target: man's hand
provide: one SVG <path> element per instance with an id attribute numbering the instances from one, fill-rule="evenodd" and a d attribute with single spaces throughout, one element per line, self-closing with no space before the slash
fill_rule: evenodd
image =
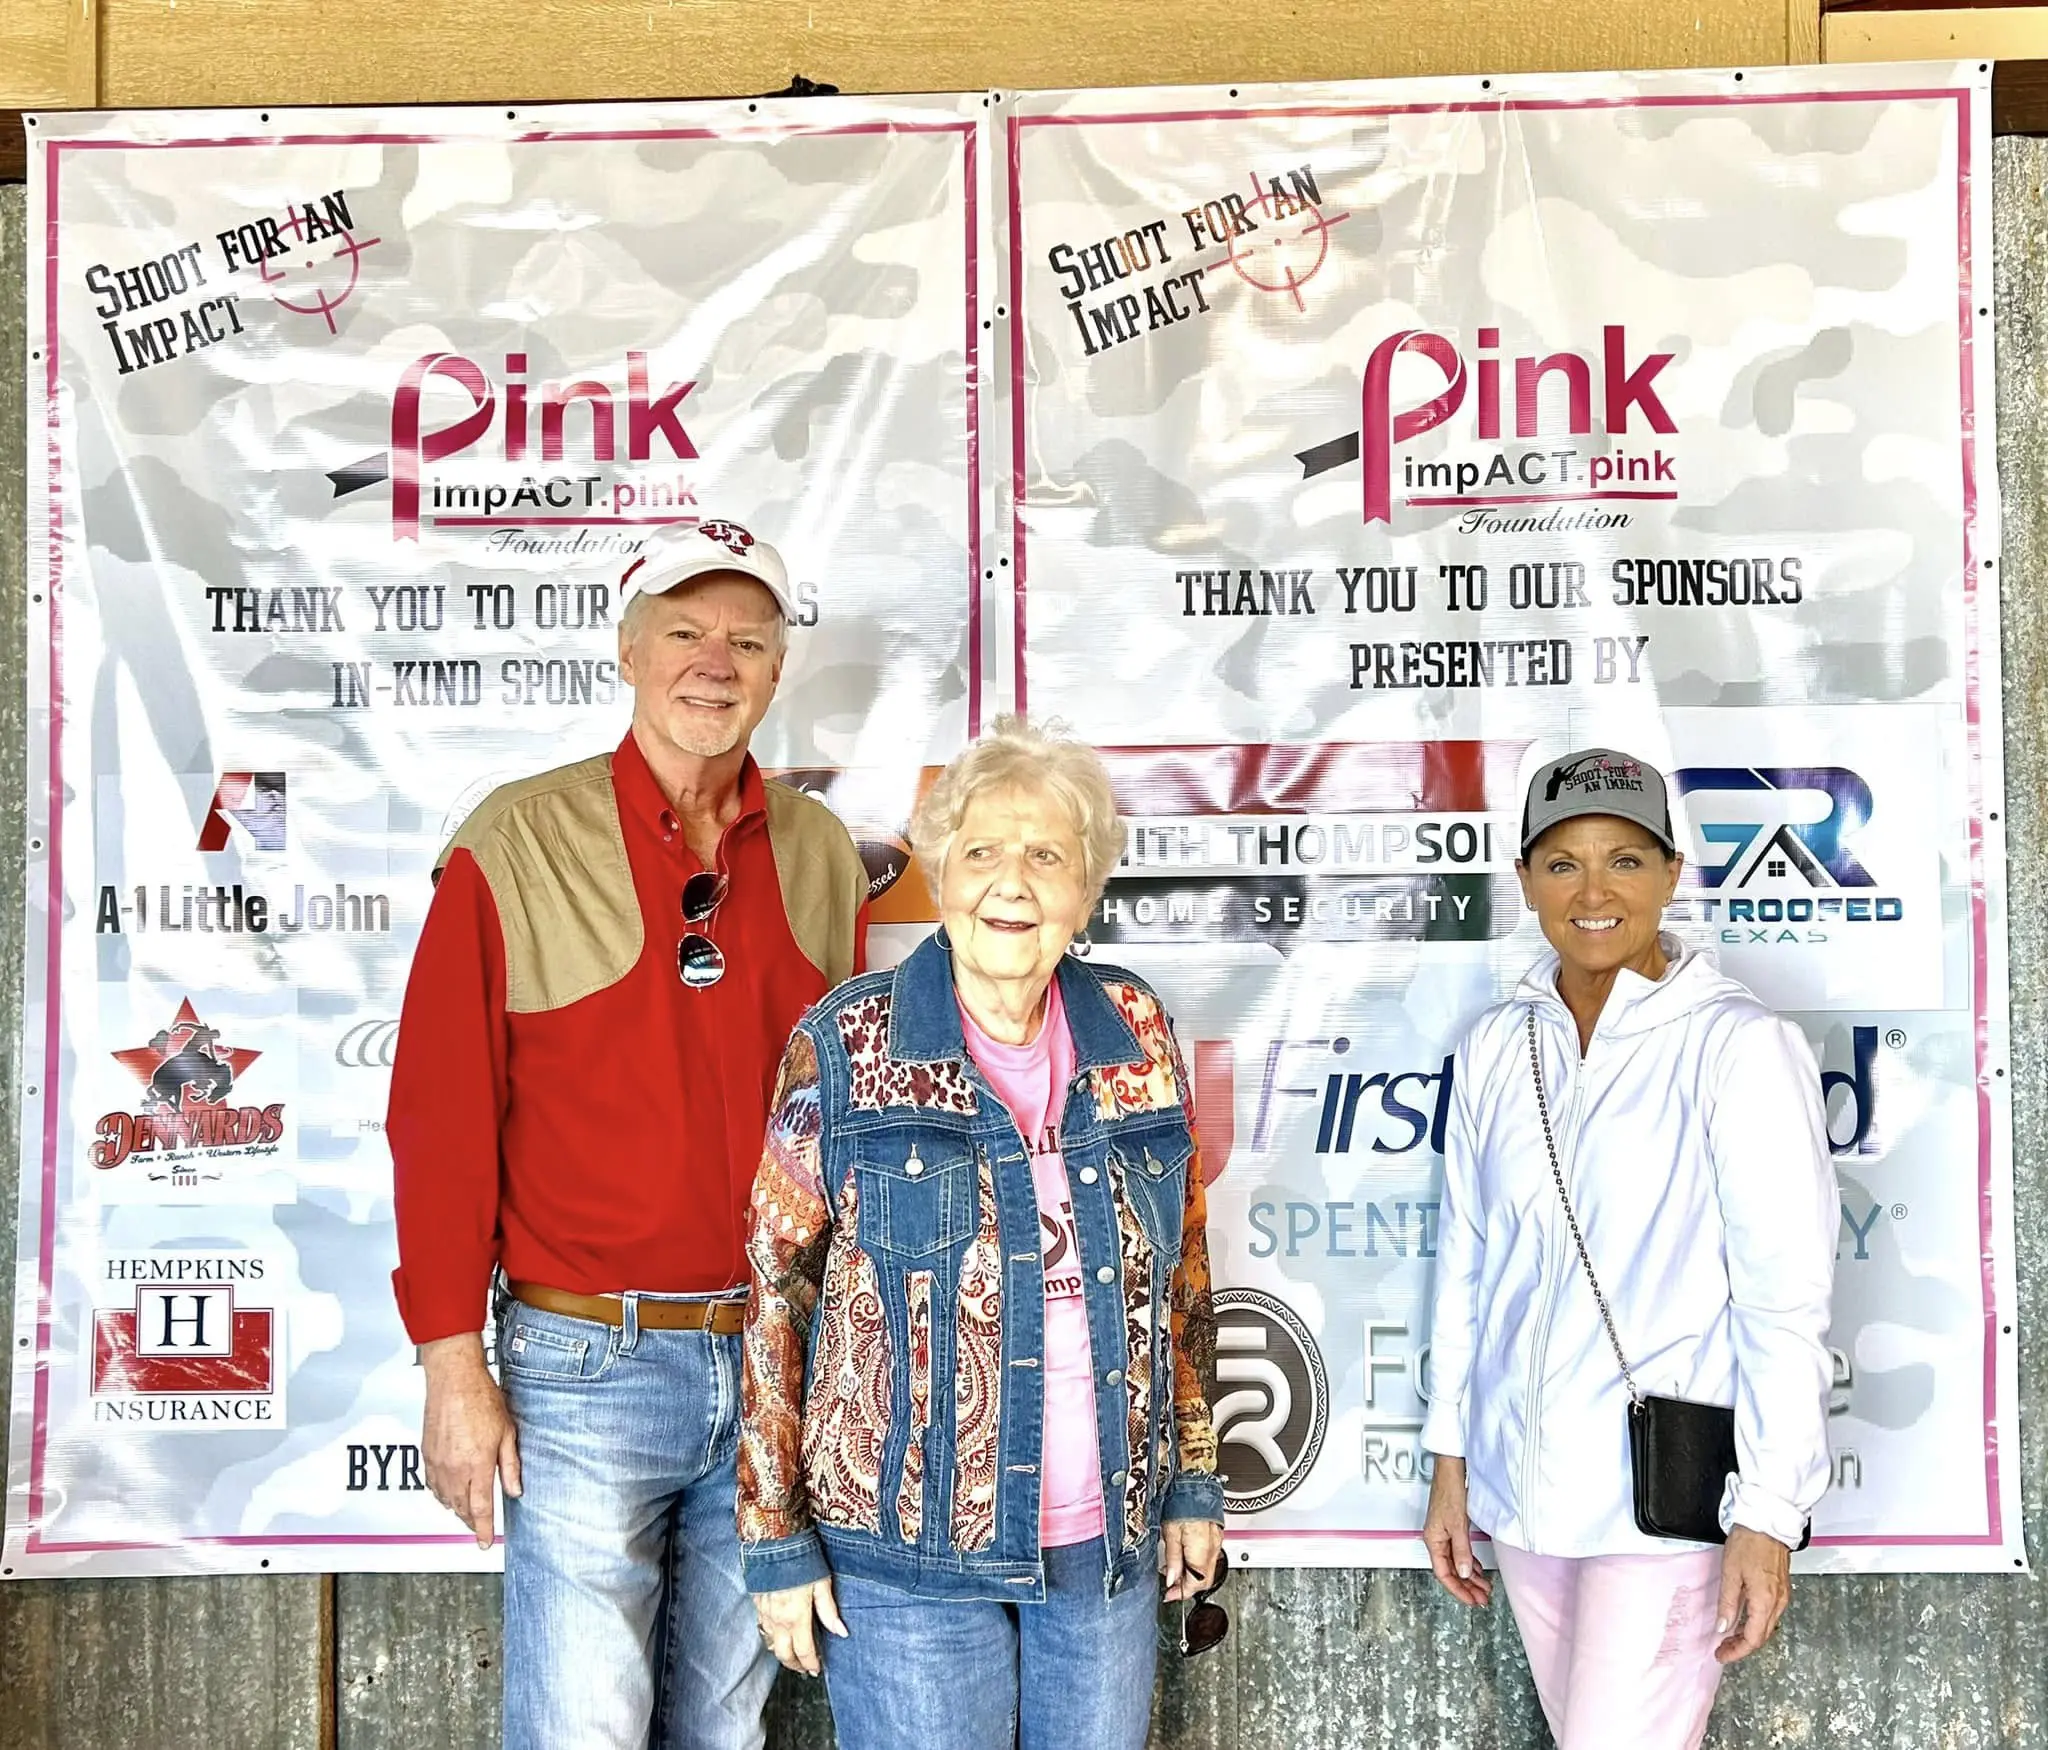
<path id="1" fill-rule="evenodd" d="M 828 1579 L 753 1596 L 762 1639 L 781 1664 L 790 1669 L 816 1678 L 822 1669 L 813 1628 L 813 1617 L 842 1639 L 849 1633 L 838 1611 L 832 1582 Z"/>
<path id="2" fill-rule="evenodd" d="M 1435 1577 L 1454 1599 L 1468 1606 L 1485 1606 L 1490 1600 L 1491 1580 L 1473 1557 L 1467 1507 L 1466 1470 L 1464 1458 L 1439 1455 L 1435 1457 L 1423 1537 Z"/>
<path id="3" fill-rule="evenodd" d="M 1162 1528 L 1165 1588 L 1163 1596 L 1166 1602 L 1190 1600 L 1214 1582 L 1216 1575 L 1216 1558 L 1223 1541 L 1223 1524 L 1214 1520 L 1168 1521 Z"/>
<path id="4" fill-rule="evenodd" d="M 501 1474 L 505 1494 L 516 1497 L 521 1491 L 516 1431 L 502 1394 L 485 1365 L 481 1336 L 473 1332 L 421 1345 L 420 1358 L 427 1379 L 421 1449 L 430 1492 L 470 1527 L 480 1549 L 490 1549 L 495 1535 L 493 1480 Z"/>
<path id="5" fill-rule="evenodd" d="M 1789 1603 L 1789 1566 L 1792 1552 L 1783 1544 L 1762 1533 L 1740 1526 L 1731 1530 L 1724 1548 L 1720 1594 L 1715 1633 L 1723 1637 L 1716 1649 L 1716 1659 L 1730 1665 L 1758 1650 L 1770 1639 Z"/>

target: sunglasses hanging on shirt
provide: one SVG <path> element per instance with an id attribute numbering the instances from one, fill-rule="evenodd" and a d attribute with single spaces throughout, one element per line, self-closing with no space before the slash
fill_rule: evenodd
<path id="1" fill-rule="evenodd" d="M 693 929 L 686 931 L 678 947 L 678 973 L 683 984 L 690 989 L 702 989 L 719 982 L 726 970 L 726 959 L 721 949 L 707 934 Z M 687 878 L 682 891 L 681 910 L 685 925 L 706 924 L 727 895 L 731 884 L 727 875 L 714 870 L 701 870 Z"/>

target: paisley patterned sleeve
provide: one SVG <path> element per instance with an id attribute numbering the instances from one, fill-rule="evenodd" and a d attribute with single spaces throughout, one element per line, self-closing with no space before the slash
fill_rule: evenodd
<path id="1" fill-rule="evenodd" d="M 1213 1478 L 1217 1468 L 1217 1444 L 1210 1411 L 1215 1394 L 1216 1328 L 1206 1230 L 1206 1196 L 1200 1140 L 1195 1118 L 1191 1083 L 1177 1042 L 1169 1036 L 1174 1077 L 1195 1146 L 1187 1165 L 1181 1253 L 1171 1283 L 1169 1312 L 1174 1352 L 1174 1407 L 1180 1475 Z"/>
<path id="2" fill-rule="evenodd" d="M 780 1070 L 752 1196 L 746 1249 L 752 1271 L 743 1347 L 741 1428 L 738 1455 L 737 1529 L 743 1546 L 809 1539 L 812 1524 L 801 1465 L 802 1397 L 805 1361 L 831 1236 L 831 1211 L 820 1180 L 821 1092 L 816 1048 L 801 1029 L 790 1042 Z"/>

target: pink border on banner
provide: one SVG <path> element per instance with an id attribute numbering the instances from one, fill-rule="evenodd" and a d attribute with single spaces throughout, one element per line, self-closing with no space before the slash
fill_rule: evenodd
<path id="1" fill-rule="evenodd" d="M 1321 105 L 1010 117 L 1008 127 L 1013 498 L 1011 505 L 1015 695 L 1020 711 L 1027 701 L 1026 433 L 1023 297 L 1022 135 L 1025 127 L 1083 127 L 1308 118 L 1349 119 L 1411 115 L 1743 106 L 1823 103 L 1954 102 L 1958 121 L 1957 205 L 1965 690 L 1970 796 L 1969 835 L 1978 1134 L 1978 1189 L 1984 1318 L 1983 1425 L 1987 1529 L 1986 1534 L 1816 1537 L 1814 1547 L 1975 1547 L 2003 1543 L 1997 1428 L 1997 1310 L 1993 1250 L 1992 1110 L 1988 996 L 1988 907 L 1983 844 L 1984 832 L 1976 438 L 1974 260 L 1970 215 L 1972 90 L 1951 87 L 1858 91 L 1640 96 L 1605 99 L 1539 99 L 1378 105 Z M 1410 1531 L 1271 1529 L 1228 1529 L 1225 1539 L 1380 1540 L 1418 1536 Z"/>
<path id="2" fill-rule="evenodd" d="M 62 868 L 62 565 L 63 559 L 58 226 L 60 155 L 66 152 L 120 150 L 151 151 L 245 146 L 430 145 L 465 142 L 474 137 L 407 132 L 239 136 L 155 141 L 104 139 L 52 141 L 46 145 L 45 312 L 44 330 L 49 529 L 47 593 L 50 617 L 48 887 L 41 1196 L 28 1525 L 24 1548 L 31 1554 L 173 1549 L 191 1546 L 262 1547 L 461 1545 L 475 1542 L 465 1534 L 261 1534 L 183 1538 L 173 1543 L 62 1541 L 43 1538 L 44 1470 L 49 1431 L 49 1359 L 53 1309 L 60 1067 Z M 976 123 L 972 118 L 924 122 L 868 122 L 810 128 L 754 124 L 724 129 L 702 127 L 587 131 L 535 130 L 507 137 L 506 144 L 675 140 L 777 140 L 807 137 L 951 134 L 962 136 L 965 221 L 965 358 L 968 497 L 968 737 L 979 733 L 982 696 L 979 277 Z"/>

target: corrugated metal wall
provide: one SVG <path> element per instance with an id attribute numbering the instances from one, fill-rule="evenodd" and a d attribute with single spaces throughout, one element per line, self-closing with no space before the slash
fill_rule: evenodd
<path id="1" fill-rule="evenodd" d="M 303 1578 L 8 1584 L 0 1587 L 0 1749 L 149 1750 L 342 1745 L 347 1750 L 455 1749 L 494 1742 L 497 1719 L 497 1582 L 485 1579 L 346 1576 L 330 1581 Z M 1469 1617 L 1414 1573 L 1293 1571 L 1240 1576 L 1227 1593 L 1235 1630 L 1218 1654 L 1163 1675 L 1154 1742 L 1178 1750 L 1330 1750 L 1384 1746 L 1514 1750 L 1547 1742 L 1505 1610 Z M 2022 1483 L 2030 1549 L 2043 1560 L 2043 1392 L 2037 1364 L 2048 1332 L 2048 1164 L 2042 1153 L 2048 1109 L 2048 846 L 2048 451 L 2042 429 L 2048 391 L 2048 235 L 2042 221 L 2048 140 L 2002 139 L 1995 150 L 2000 459 L 2005 505 L 2004 664 L 2012 866 L 2013 1050 L 2021 1307 Z M 1709 1741 L 1718 1750 L 1892 1745 L 1897 1750 L 2048 1750 L 2048 1597 L 2035 1577 L 1804 1579 L 1778 1641 L 1728 1680 Z M 22 770 L 23 190 L 0 190 L 0 765 Z M 0 786 L 0 1138 L 16 1134 L 22 830 L 20 792 Z M 831 1742 L 817 1687 L 787 1681 L 776 1691 L 771 1745 L 788 1750 Z M 0 1212 L 0 1247 L 12 1252 L 12 1198 Z"/>

